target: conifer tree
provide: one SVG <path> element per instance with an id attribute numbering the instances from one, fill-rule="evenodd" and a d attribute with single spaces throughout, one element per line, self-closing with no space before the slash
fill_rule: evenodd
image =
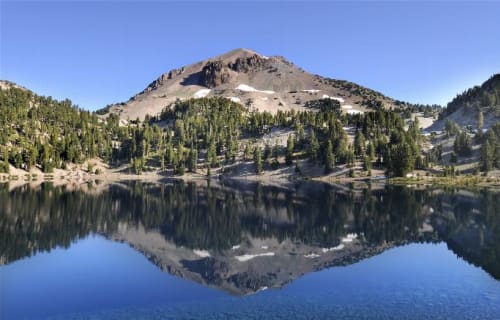
<path id="1" fill-rule="evenodd" d="M 255 147 L 254 152 L 254 161 L 256 173 L 260 175 L 261 174 L 263 170 L 262 157 L 262 152 L 260 147 Z"/>
<path id="2" fill-rule="evenodd" d="M 294 145 L 294 140 L 292 136 L 293 135 L 289 135 L 287 140 L 287 144 L 285 158 L 285 162 L 288 166 L 292 165 L 293 161 Z"/>
<path id="3" fill-rule="evenodd" d="M 327 146 L 325 153 L 325 158 L 324 162 L 325 164 L 325 173 L 331 173 L 335 165 L 335 158 L 333 152 L 333 145 L 331 141 L 329 140 L 328 139 Z"/>
<path id="4" fill-rule="evenodd" d="M 318 155 L 320 147 L 318 140 L 314 131 L 313 129 L 311 132 L 309 146 L 308 151 L 309 159 L 314 162 L 316 162 L 318 158 Z"/>

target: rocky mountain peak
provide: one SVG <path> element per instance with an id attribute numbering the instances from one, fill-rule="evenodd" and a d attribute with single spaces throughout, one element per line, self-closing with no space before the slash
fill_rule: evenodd
<path id="1" fill-rule="evenodd" d="M 242 54 L 233 60 L 227 59 L 224 60 L 220 59 L 208 61 L 203 67 L 201 71 L 200 82 L 199 84 L 208 88 L 214 88 L 223 84 L 230 82 L 233 73 L 246 73 L 259 71 L 266 67 L 268 58 L 257 54 L 247 55 L 248 51 L 241 51 Z"/>
<path id="2" fill-rule="evenodd" d="M 281 110 L 309 110 L 306 104 L 310 101 L 322 99 L 331 99 L 339 102 L 343 111 L 347 113 L 364 113 L 370 106 L 368 102 L 375 101 L 389 108 L 394 105 L 395 101 L 377 92 L 355 84 L 314 75 L 305 71 L 287 60 L 281 56 L 266 56 L 250 49 L 236 49 L 226 53 L 167 72 L 148 85 L 143 91 L 135 95 L 126 103 L 119 103 L 112 106 L 107 111 L 117 114 L 123 119 L 143 118 L 146 114 L 156 115 L 176 101 L 216 96 L 220 96 L 242 104 L 250 100 L 253 110 L 275 113 Z"/>
<path id="3" fill-rule="evenodd" d="M 246 73 L 252 71 L 256 71 L 262 69 L 266 64 L 268 58 L 262 56 L 257 54 L 255 54 L 249 57 L 240 57 L 236 59 L 233 63 L 229 63 L 228 67 L 237 72 L 242 72 Z"/>
<path id="4" fill-rule="evenodd" d="M 200 85 L 204 86 L 208 88 L 213 88 L 225 83 L 229 82 L 230 78 L 229 67 L 225 64 L 224 64 L 222 60 L 218 60 L 214 61 L 208 61 L 201 70 Z"/>

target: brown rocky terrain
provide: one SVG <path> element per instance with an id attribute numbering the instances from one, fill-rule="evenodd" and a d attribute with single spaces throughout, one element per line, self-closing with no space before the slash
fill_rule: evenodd
<path id="1" fill-rule="evenodd" d="M 182 100 L 210 96 L 218 96 L 225 97 L 246 106 L 250 110 L 276 112 L 280 110 L 304 110 L 308 101 L 327 98 L 339 101 L 344 111 L 348 113 L 364 112 L 375 103 L 381 104 L 387 108 L 398 106 L 398 102 L 377 92 L 347 81 L 329 79 L 321 76 L 308 73 L 280 56 L 274 56 L 268 57 L 251 50 L 243 49 L 236 49 L 225 54 L 176 69 L 171 70 L 163 74 L 147 86 L 144 90 L 130 98 L 127 102 L 113 105 L 104 109 L 99 113 L 111 113 L 118 114 L 122 120 L 144 119 L 147 114 L 155 116 L 178 99 Z"/>

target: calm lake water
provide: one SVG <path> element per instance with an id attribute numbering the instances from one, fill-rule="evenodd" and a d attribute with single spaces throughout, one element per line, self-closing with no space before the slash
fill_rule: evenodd
<path id="1" fill-rule="evenodd" d="M 80 187 L 55 187 L 50 184 L 16 187 L 0 183 L 0 319 L 11 319 L 500 319 L 500 191 L 423 189 L 400 187 L 376 186 L 366 189 L 308 183 L 285 189 L 251 184 L 199 186 L 183 183 L 148 184 L 131 182 L 113 185 L 96 185 Z"/>

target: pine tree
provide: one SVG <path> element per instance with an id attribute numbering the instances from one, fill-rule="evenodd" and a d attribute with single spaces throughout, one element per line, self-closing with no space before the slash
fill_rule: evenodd
<path id="1" fill-rule="evenodd" d="M 494 150 L 492 145 L 489 139 L 485 139 L 487 140 L 483 143 L 481 150 L 480 161 L 481 170 L 484 172 L 488 172 L 492 170 L 494 166 Z"/>
<path id="2" fill-rule="evenodd" d="M 289 135 L 287 140 L 287 144 L 285 158 L 285 162 L 288 166 L 292 165 L 293 161 L 294 145 L 294 140 L 292 136 L 293 135 Z"/>
<path id="3" fill-rule="evenodd" d="M 215 140 L 211 139 L 210 144 L 207 153 L 207 159 L 211 167 L 217 167 L 218 163 L 217 155 L 216 150 Z"/>
<path id="4" fill-rule="evenodd" d="M 251 160 L 251 151 L 249 143 L 248 142 L 245 146 L 244 153 L 244 161 L 248 161 Z"/>
<path id="5" fill-rule="evenodd" d="M 319 143 L 316 137 L 314 130 L 311 130 L 310 141 L 309 147 L 308 150 L 309 159 L 314 162 L 318 159 L 318 155 L 320 147 Z"/>
<path id="6" fill-rule="evenodd" d="M 366 156 L 370 159 L 368 160 L 373 161 L 375 158 L 375 149 L 372 143 L 368 143 L 366 150 Z"/>
<path id="7" fill-rule="evenodd" d="M 197 166 L 198 152 L 196 148 L 192 147 L 189 153 L 189 157 L 188 168 L 190 172 L 196 172 Z"/>
<path id="8" fill-rule="evenodd" d="M 264 149 L 263 158 L 264 160 L 268 160 L 270 157 L 272 153 L 272 150 L 270 145 L 268 144 L 270 143 L 266 143 Z"/>
<path id="9" fill-rule="evenodd" d="M 454 143 L 454 150 L 457 155 L 462 156 L 468 156 L 472 154 L 472 142 L 470 137 L 468 136 L 466 132 L 462 132 L 457 135 L 457 136 Z"/>
<path id="10" fill-rule="evenodd" d="M 478 131 L 482 131 L 484 124 L 484 116 L 482 111 L 479 111 L 478 114 Z"/>
<path id="11" fill-rule="evenodd" d="M 328 139 L 327 147 L 325 153 L 325 158 L 324 162 L 325 164 L 325 173 L 329 173 L 332 172 L 333 169 L 335 164 L 335 158 L 333 152 L 333 145 L 331 141 L 329 140 Z"/>
<path id="12" fill-rule="evenodd" d="M 50 173 L 53 172 L 54 166 L 52 162 L 51 155 L 51 151 L 49 146 L 47 145 L 46 144 L 43 148 L 41 161 L 42 171 L 46 173 Z"/>
<path id="13" fill-rule="evenodd" d="M 260 147 L 255 147 L 254 154 L 254 161 L 256 173 L 259 175 L 261 174 L 263 170 L 262 157 L 262 152 Z"/>
<path id="14" fill-rule="evenodd" d="M 389 175 L 393 176 L 402 177 L 406 176 L 406 174 L 414 169 L 415 160 L 412 154 L 410 146 L 406 142 L 402 142 L 391 146 L 389 150 L 388 159 L 387 170 Z"/>
<path id="15" fill-rule="evenodd" d="M 361 130 L 358 130 L 356 133 L 354 141 L 354 151 L 355 155 L 359 157 L 363 155 L 364 155 L 365 149 L 365 138 Z"/>
<path id="16" fill-rule="evenodd" d="M 371 172 L 372 167 L 372 163 L 370 158 L 369 156 L 365 156 L 363 159 L 363 170 L 369 172 Z"/>
<path id="17" fill-rule="evenodd" d="M 272 151 L 272 155 L 275 161 L 278 161 L 278 159 L 280 152 L 280 147 L 277 142 L 276 142 L 274 146 L 273 147 Z"/>

